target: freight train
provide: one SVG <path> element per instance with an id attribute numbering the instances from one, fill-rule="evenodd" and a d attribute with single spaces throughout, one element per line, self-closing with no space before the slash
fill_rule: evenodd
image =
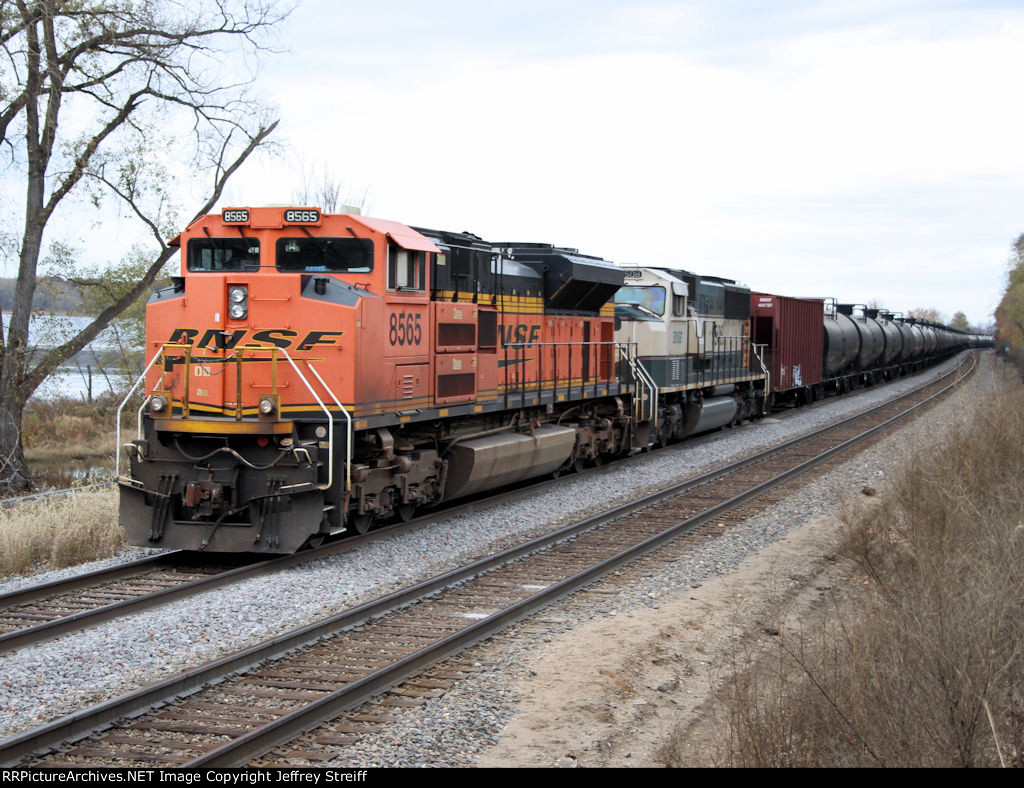
<path id="1" fill-rule="evenodd" d="M 762 415 L 772 402 L 811 400 L 824 392 L 901 375 L 984 340 L 937 326 L 808 301 L 752 293 L 732 280 L 666 268 L 619 266 L 574 250 L 540 243 L 488 242 L 472 234 L 431 230 L 359 215 L 296 207 L 235 207 L 197 219 L 171 243 L 181 248 L 181 273 L 147 303 L 147 369 L 136 385 L 145 387 L 135 437 L 117 454 L 121 520 L 132 544 L 217 552 L 290 553 L 342 532 L 362 533 L 389 519 L 409 520 L 418 509 L 544 475 L 582 467 Z"/>

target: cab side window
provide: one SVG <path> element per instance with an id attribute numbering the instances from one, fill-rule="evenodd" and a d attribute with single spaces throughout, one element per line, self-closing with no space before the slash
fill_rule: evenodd
<path id="1" fill-rule="evenodd" d="M 408 250 L 391 243 L 389 247 L 388 270 L 388 289 L 399 291 L 423 291 L 425 287 L 425 275 L 426 253 L 422 251 Z"/>

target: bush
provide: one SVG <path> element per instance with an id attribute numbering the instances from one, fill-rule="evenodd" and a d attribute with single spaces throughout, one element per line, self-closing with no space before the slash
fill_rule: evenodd
<path id="1" fill-rule="evenodd" d="M 27 458 L 35 462 L 76 457 L 112 457 L 114 449 L 115 415 L 120 402 L 114 395 L 105 394 L 88 403 L 70 398 L 45 399 L 33 398 L 27 404 L 23 414 L 22 436 Z M 134 410 L 125 417 L 126 422 L 134 420 Z"/>
<path id="2" fill-rule="evenodd" d="M 1024 452 L 1024 391 L 1019 386 L 981 398 L 967 423 L 954 425 L 939 445 L 913 455 L 894 483 L 871 505 L 851 507 L 844 513 L 843 556 L 853 560 L 866 578 L 864 592 L 811 635 L 783 636 L 773 657 L 737 672 L 725 691 L 728 734 L 721 758 L 731 766 L 1024 766 Z"/>
<path id="3" fill-rule="evenodd" d="M 22 574 L 36 567 L 60 568 L 114 555 L 127 541 L 124 532 L 118 523 L 116 490 L 86 492 L 22 503 L 0 509 L 0 575 Z"/>

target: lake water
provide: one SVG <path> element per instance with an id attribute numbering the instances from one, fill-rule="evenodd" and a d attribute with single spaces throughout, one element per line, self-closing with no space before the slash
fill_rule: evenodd
<path id="1" fill-rule="evenodd" d="M 44 381 L 34 396 L 46 398 L 64 396 L 87 400 L 91 391 L 93 397 L 109 391 L 126 391 L 131 384 L 126 384 L 124 373 L 108 364 L 104 365 L 96 354 L 116 350 L 119 346 L 108 328 L 99 334 L 95 340 L 57 372 Z M 29 334 L 30 342 L 38 341 L 48 347 L 67 341 L 88 324 L 92 318 L 80 316 L 33 316 L 30 320 Z M 4 311 L 3 320 L 5 335 L 10 315 Z"/>

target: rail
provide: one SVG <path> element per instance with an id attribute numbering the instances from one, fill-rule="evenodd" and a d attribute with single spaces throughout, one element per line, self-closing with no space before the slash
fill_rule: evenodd
<path id="1" fill-rule="evenodd" d="M 9 768 L 19 765 L 26 756 L 60 747 L 104 728 L 119 718 L 132 717 L 218 682 L 231 673 L 254 666 L 377 617 L 414 600 L 475 577 L 499 565 L 548 548 L 640 508 L 644 508 L 731 472 L 738 472 L 788 448 L 894 404 L 887 401 L 836 424 L 832 424 L 736 462 L 597 515 L 521 545 L 358 606 L 226 656 L 188 672 L 171 677 L 0 741 L 0 766 Z M 790 470 L 628 549 L 639 555 L 660 546 L 699 522 L 713 521 L 730 508 L 807 469 L 894 424 L 900 416 L 895 416 L 848 440 L 840 442 L 823 455 L 806 460 Z M 521 603 L 523 612 L 534 609 L 539 601 L 559 597 L 578 587 L 574 579 L 624 566 L 626 554 L 614 556 L 568 580 L 554 583 Z M 460 646 L 492 634 L 499 623 L 517 620 L 506 611 L 499 611 L 461 631 L 469 638 L 459 636 Z M 208 753 L 202 759 L 230 758 L 223 763 L 235 764 L 253 754 L 229 755 L 230 745 Z M 317 700 L 317 709 L 331 704 L 330 718 L 351 704 L 340 704 L 338 694 L 328 696 L 327 704 Z M 309 729 L 310 724 L 294 725 L 295 717 L 288 714 L 272 724 L 279 729 Z M 957 384 L 958 379 L 908 411 L 917 410 Z M 366 688 L 366 681 L 360 679 L 350 684 L 350 696 Z M 895 401 L 907 400 L 936 380 L 898 396 Z M 236 741 L 246 746 L 267 731 L 246 735 Z M 398 674 L 393 673 L 372 693 L 394 684 Z M 951 378 L 958 369 L 944 375 Z M 259 746 L 253 752 L 266 751 Z M 188 767 L 200 765 L 195 760 Z"/>
<path id="2" fill-rule="evenodd" d="M 320 397 L 302 374 L 295 362 L 284 348 L 280 348 L 281 351 L 292 367 L 296 374 L 312 395 L 327 417 L 328 421 L 328 482 L 324 485 L 318 485 L 319 489 L 324 490 L 328 489 L 333 485 L 334 448 L 334 419 Z M 349 493 L 350 477 L 350 464 L 347 459 L 351 457 L 352 441 L 352 418 L 332 390 L 308 360 L 304 360 L 307 366 L 338 406 L 346 419 L 347 425 L 346 482 L 345 489 L 346 501 Z M 292 489 L 303 485 L 290 485 L 280 489 Z"/>
<path id="3" fill-rule="evenodd" d="M 628 366 L 635 379 L 644 390 L 644 394 L 634 398 L 634 421 L 638 424 L 648 420 L 647 415 L 644 411 L 644 403 L 650 403 L 650 419 L 652 426 L 651 435 L 657 435 L 658 427 L 658 387 L 650 374 L 637 358 L 636 349 L 636 343 L 625 343 L 626 347 L 619 348 L 622 359 Z"/>
<path id="4" fill-rule="evenodd" d="M 764 359 L 764 355 L 765 349 L 769 346 L 766 344 L 756 344 L 751 342 L 750 346 L 765 376 L 765 388 L 762 412 L 766 412 L 767 408 L 768 398 L 771 391 L 771 375 Z"/>

